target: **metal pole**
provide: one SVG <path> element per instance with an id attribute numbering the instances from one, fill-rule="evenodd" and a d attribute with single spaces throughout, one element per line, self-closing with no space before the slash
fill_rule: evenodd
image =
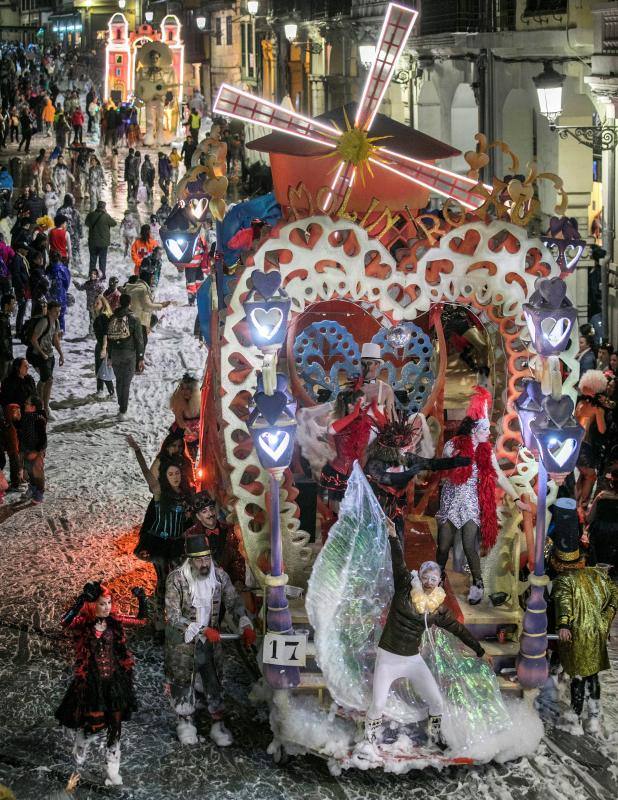
<path id="1" fill-rule="evenodd" d="M 534 573 L 529 579 L 531 590 L 523 620 L 523 629 L 520 641 L 520 654 L 517 666 L 517 673 L 520 685 L 525 689 L 536 689 L 543 686 L 548 677 L 548 664 L 546 656 L 547 646 L 547 605 L 544 595 L 545 588 L 550 581 L 544 573 L 544 555 L 546 523 L 547 473 L 541 458 L 539 460 L 538 468 L 536 533 L 535 552 L 535 566 Z"/>
<path id="2" fill-rule="evenodd" d="M 605 341 L 609 339 L 609 271 L 614 261 L 615 212 L 616 169 L 615 164 L 615 149 L 611 148 L 608 152 L 608 169 L 609 173 L 608 180 L 606 227 L 606 248 L 607 256 L 601 265 L 601 293 L 602 339 Z M 611 127 L 615 125 L 614 120 Z"/>
<path id="3" fill-rule="evenodd" d="M 279 470 L 271 470 L 269 474 L 269 509 L 271 540 L 271 575 L 266 577 L 267 593 L 267 627 L 269 632 L 280 634 L 293 633 L 291 616 L 285 592 L 285 584 L 288 578 L 283 573 L 282 546 L 279 503 L 280 483 L 283 473 Z M 269 685 L 275 689 L 293 688 L 300 683 L 300 672 L 298 667 L 269 664 L 263 664 L 264 676 Z"/>

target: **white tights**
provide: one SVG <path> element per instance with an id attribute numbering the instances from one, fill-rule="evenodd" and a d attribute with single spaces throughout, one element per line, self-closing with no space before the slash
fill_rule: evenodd
<path id="1" fill-rule="evenodd" d="M 373 680 L 373 695 L 371 705 L 366 716 L 371 719 L 379 719 L 382 715 L 386 704 L 389 691 L 393 682 L 400 678 L 408 679 L 419 698 L 427 704 L 430 717 L 442 715 L 443 706 L 442 697 L 438 686 L 432 674 L 420 654 L 409 656 L 397 655 L 378 647 Z"/>

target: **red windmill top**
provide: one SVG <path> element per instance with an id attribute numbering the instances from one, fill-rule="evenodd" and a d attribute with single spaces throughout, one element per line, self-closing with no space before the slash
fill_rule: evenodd
<path id="1" fill-rule="evenodd" d="M 349 189 L 353 188 L 353 195 L 362 194 L 368 174 L 374 178 L 373 187 L 397 184 L 400 208 L 406 203 L 419 207 L 426 205 L 429 191 L 457 201 L 466 209 L 473 210 L 482 205 L 484 199 L 476 188 L 477 181 L 436 166 L 433 160 L 459 154 L 454 148 L 379 114 L 379 108 L 416 19 L 418 11 L 395 3 L 389 3 L 376 49 L 376 55 L 367 77 L 359 103 L 355 108 L 350 106 L 312 119 L 226 84 L 221 86 L 213 107 L 214 111 L 225 116 L 271 128 L 275 132 L 250 144 L 252 148 L 270 153 L 276 190 L 279 167 L 289 186 L 288 174 L 295 185 L 299 180 L 297 168 L 284 170 L 281 156 L 292 157 L 296 166 L 302 159 L 309 163 L 314 184 L 317 179 L 321 185 L 328 184 L 334 200 L 343 201 Z M 321 158 L 324 169 L 317 169 L 316 158 Z M 411 193 L 416 202 L 409 203 Z"/>

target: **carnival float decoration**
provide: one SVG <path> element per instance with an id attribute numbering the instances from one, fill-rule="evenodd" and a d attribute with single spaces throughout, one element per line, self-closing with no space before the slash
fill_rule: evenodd
<path id="1" fill-rule="evenodd" d="M 465 697 L 462 738 L 450 735 L 448 757 L 428 754 L 402 732 L 395 749 L 379 748 L 369 761 L 357 749 L 359 735 L 355 722 L 365 713 L 375 648 L 385 609 L 393 591 L 384 518 L 357 464 L 337 515 L 314 489 L 320 463 L 302 465 L 303 442 L 312 439 L 326 460 L 332 407 L 343 394 L 352 408 L 362 383 L 361 354 L 378 349 L 371 380 L 382 380 L 394 390 L 398 415 L 423 415 L 437 450 L 454 431 L 445 400 L 451 343 L 444 330 L 450 308 L 464 308 L 482 330 L 488 356 L 486 376 L 494 400 L 488 411 L 497 460 L 514 488 L 537 511 L 536 530 L 510 499 L 498 503 L 498 541 L 482 561 L 486 597 L 479 606 L 469 606 L 455 576 L 449 571 L 447 601 L 472 631 L 499 639 L 492 652 L 498 665 L 518 665 L 519 690 L 534 690 L 544 682 L 546 663 L 543 554 L 546 509 L 556 497 L 558 483 L 575 462 L 582 435 L 571 415 L 578 374 L 575 310 L 569 300 L 566 281 L 581 254 L 582 240 L 566 212 L 568 200 L 561 178 L 530 163 L 523 170 L 508 144 L 477 135 L 475 149 L 463 154 L 470 170 L 462 177 L 436 163 L 458 153 L 448 145 L 396 125 L 378 110 L 418 12 L 393 3 L 388 6 L 378 45 L 359 104 L 311 119 L 224 84 L 213 108 L 216 114 L 269 128 L 274 132 L 248 145 L 269 153 L 279 214 L 260 221 L 255 199 L 228 209 L 213 180 L 223 178 L 208 164 L 195 167 L 178 190 L 177 216 L 162 233 L 169 256 L 171 241 L 183 236 L 189 253 L 191 232 L 207 209 L 218 222 L 217 250 L 228 273 L 212 275 L 216 288 L 203 401 L 200 472 L 203 484 L 235 515 L 247 562 L 271 615 L 264 647 L 265 676 L 272 690 L 273 753 L 310 751 L 328 758 L 332 769 L 380 767 L 391 771 L 512 757 L 533 752 L 543 731 L 534 710 L 502 704 L 498 690 L 505 682 L 471 665 L 443 633 L 425 645 L 446 658 L 435 674 L 450 663 Z M 432 538 L 439 477 L 409 490 L 406 556 L 415 566 L 436 554 Z M 389 700 L 393 724 L 407 725 L 419 713 L 409 686 L 398 686 Z M 545 236 L 530 236 L 526 229 L 543 218 L 537 191 L 541 181 L 551 184 L 557 196 Z M 510 160 L 508 176 L 480 179 L 493 148 Z M 531 586 L 530 614 L 522 615 L 519 597 Z M 530 583 L 518 581 L 520 563 L 534 567 Z M 308 409 L 316 426 L 309 437 L 302 429 Z M 330 718 L 321 703 L 327 694 L 336 705 Z M 171 246 L 176 262 L 186 252 Z M 526 737 L 512 735 L 524 726 Z"/>

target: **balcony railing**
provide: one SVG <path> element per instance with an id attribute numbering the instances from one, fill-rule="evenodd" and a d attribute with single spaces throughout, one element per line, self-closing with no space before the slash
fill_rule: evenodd
<path id="1" fill-rule="evenodd" d="M 554 16 L 559 16 L 567 13 L 568 9 L 568 0 L 526 0 L 526 4 L 521 18 L 540 18 Z"/>
<path id="2" fill-rule="evenodd" d="M 437 2 L 427 0 L 421 3 L 420 32 L 421 36 L 461 32 L 491 32 L 514 29 L 515 21 L 516 0 L 441 0 Z"/>
<path id="3" fill-rule="evenodd" d="M 293 3 L 288 0 L 273 0 L 272 5 L 273 16 L 284 19 L 289 17 L 293 14 L 296 22 L 319 20 L 326 20 L 331 19 L 339 15 L 348 16 L 351 11 L 351 0 L 297 0 Z"/>

